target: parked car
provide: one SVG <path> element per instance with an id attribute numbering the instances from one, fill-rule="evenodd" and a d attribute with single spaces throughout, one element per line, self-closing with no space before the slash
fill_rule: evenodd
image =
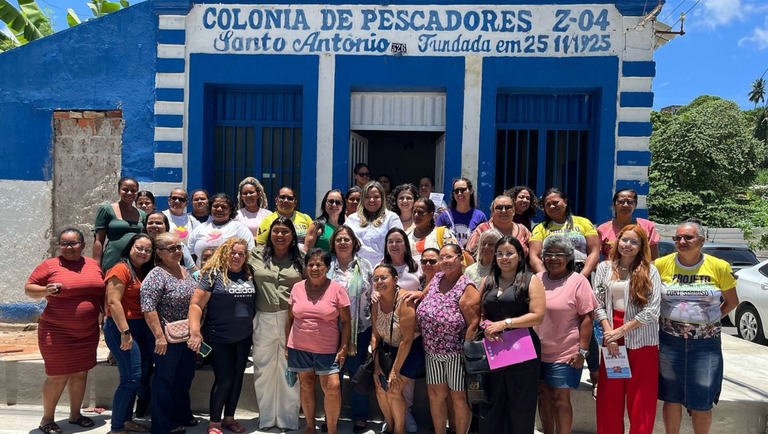
<path id="1" fill-rule="evenodd" d="M 702 248 L 702 252 L 724 260 L 730 264 L 733 271 L 736 272 L 742 269 L 754 266 L 760 262 L 754 252 L 745 244 L 722 243 L 706 242 Z M 676 251 L 674 243 L 669 240 L 661 240 L 658 245 L 659 251 L 659 256 L 665 256 Z"/>
<path id="2" fill-rule="evenodd" d="M 728 314 L 729 319 L 737 328 L 738 335 L 747 341 L 759 343 L 766 343 L 765 333 L 768 317 L 768 261 L 763 261 L 755 266 L 743 269 L 736 273 L 738 278 L 736 288 L 739 299 L 739 306 Z"/>

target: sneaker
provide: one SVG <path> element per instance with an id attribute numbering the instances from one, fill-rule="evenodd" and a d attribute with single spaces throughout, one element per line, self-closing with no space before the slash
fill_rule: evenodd
<path id="1" fill-rule="evenodd" d="M 407 409 L 406 414 L 405 428 L 406 432 L 413 433 L 419 432 L 418 431 L 418 426 L 414 419 L 410 410 L 411 409 Z"/>

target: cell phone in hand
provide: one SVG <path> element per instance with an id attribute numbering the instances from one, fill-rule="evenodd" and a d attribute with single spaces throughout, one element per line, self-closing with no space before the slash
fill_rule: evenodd
<path id="1" fill-rule="evenodd" d="M 202 357 L 206 357 L 211 353 L 212 349 L 209 345 L 204 342 L 201 342 L 199 353 Z"/>
<path id="2" fill-rule="evenodd" d="M 389 386 L 388 385 L 388 380 L 386 376 L 382 374 L 379 374 L 379 381 L 381 386 L 384 391 L 388 391 Z"/>

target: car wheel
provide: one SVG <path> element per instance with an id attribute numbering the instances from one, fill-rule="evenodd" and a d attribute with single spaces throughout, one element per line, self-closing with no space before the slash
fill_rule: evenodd
<path id="1" fill-rule="evenodd" d="M 764 332 L 762 328 L 762 324 L 759 316 L 755 308 L 751 306 L 745 306 L 738 311 L 736 321 L 738 335 L 745 340 L 757 343 L 764 343 L 765 339 Z"/>

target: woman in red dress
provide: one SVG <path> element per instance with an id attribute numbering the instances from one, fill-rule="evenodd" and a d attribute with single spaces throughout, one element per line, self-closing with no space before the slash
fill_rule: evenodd
<path id="1" fill-rule="evenodd" d="M 26 295 L 36 299 L 46 298 L 47 304 L 38 322 L 38 344 L 44 361 L 47 377 L 43 387 L 43 416 L 39 429 L 46 434 L 57 434 L 62 430 L 54 421 L 55 408 L 65 387 L 69 389 L 70 412 L 68 423 L 91 428 L 94 422 L 81 414 L 80 410 L 85 391 L 88 371 L 96 365 L 96 352 L 100 334 L 98 320 L 105 292 L 104 275 L 97 261 L 91 258 L 82 256 L 85 241 L 81 231 L 69 227 L 60 233 L 58 244 L 62 255 L 44 261 L 34 270 L 25 286 Z"/>

